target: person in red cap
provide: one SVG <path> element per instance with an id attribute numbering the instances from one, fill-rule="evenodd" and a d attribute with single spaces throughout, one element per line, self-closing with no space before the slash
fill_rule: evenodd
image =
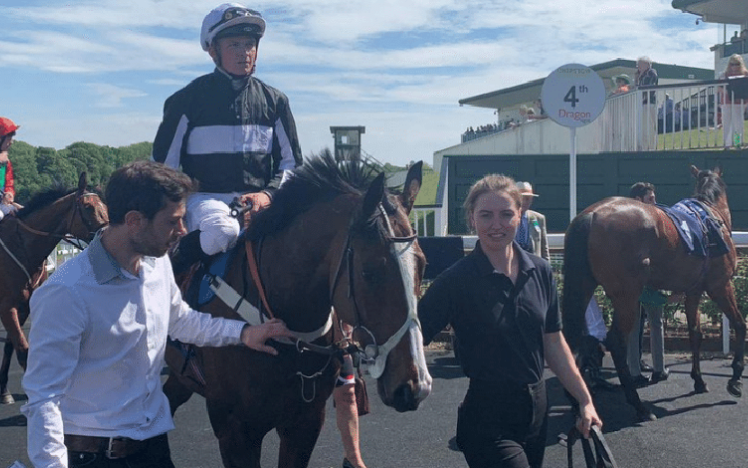
<path id="1" fill-rule="evenodd" d="M 13 139 L 19 126 L 8 118 L 0 117 L 0 194 L 2 194 L 2 200 L 0 200 L 0 221 L 6 215 L 16 211 L 18 206 L 15 202 L 15 198 L 14 177 L 12 164 L 8 156 L 8 150 L 13 143 Z"/>

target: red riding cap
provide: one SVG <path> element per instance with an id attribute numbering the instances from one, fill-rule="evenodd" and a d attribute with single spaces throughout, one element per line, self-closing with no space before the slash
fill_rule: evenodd
<path id="1" fill-rule="evenodd" d="M 0 117 L 0 137 L 3 137 L 16 131 L 20 126 L 15 124 L 10 118 Z"/>

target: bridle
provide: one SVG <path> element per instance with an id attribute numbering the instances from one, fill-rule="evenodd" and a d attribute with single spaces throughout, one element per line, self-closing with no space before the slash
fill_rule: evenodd
<path id="1" fill-rule="evenodd" d="M 60 239 L 68 242 L 75 246 L 80 250 L 84 249 L 79 238 L 71 234 L 72 228 L 77 214 L 78 216 L 89 233 L 94 233 L 93 227 L 83 214 L 82 203 L 84 198 L 88 196 L 99 196 L 95 193 L 91 192 L 87 192 L 80 195 L 76 196 L 75 201 L 74 208 L 71 213 L 65 229 L 65 234 L 60 234 L 37 230 L 29 226 L 20 219 L 17 220 L 19 225 L 29 232 L 33 234 L 45 237 L 51 237 Z"/>
<path id="2" fill-rule="evenodd" d="M 348 287 L 347 298 L 352 302 L 355 318 L 355 322 L 351 331 L 347 334 L 349 339 L 357 329 L 365 333 L 371 338 L 372 343 L 365 346 L 363 352 L 362 360 L 369 364 L 369 374 L 376 379 L 380 377 L 384 371 L 388 355 L 412 326 L 417 326 L 420 330 L 420 324 L 414 307 L 409 308 L 408 316 L 401 327 L 381 345 L 378 345 L 374 334 L 362 323 L 361 314 L 355 292 L 354 263 L 354 249 L 351 243 L 351 229 L 349 229 L 347 235 L 333 279 L 330 291 L 330 302 L 333 303 L 335 293 L 340 282 L 341 272 L 345 262 L 348 273 L 347 278 Z M 396 236 L 389 218 L 381 202 L 378 207 L 386 223 L 389 233 L 386 242 L 392 244 L 407 244 L 401 251 L 396 253 L 398 257 L 409 252 L 414 240 L 417 238 L 417 234 L 401 237 Z"/>
<path id="3" fill-rule="evenodd" d="M 97 194 L 93 193 L 84 193 L 76 197 L 75 205 L 65 231 L 67 233 L 62 235 L 54 233 L 36 230 L 25 223 L 19 218 L 16 218 L 18 225 L 22 227 L 29 232 L 36 235 L 64 239 L 68 242 L 74 245 L 80 250 L 84 249 L 78 238 L 68 234 L 72 227 L 76 214 L 80 214 L 80 218 L 86 228 L 91 232 L 92 227 L 82 214 L 82 210 L 81 206 L 83 197 Z M 33 280 L 28 270 L 23 264 L 10 250 L 4 242 L 0 238 L 0 246 L 20 268 L 27 278 L 30 284 Z"/>

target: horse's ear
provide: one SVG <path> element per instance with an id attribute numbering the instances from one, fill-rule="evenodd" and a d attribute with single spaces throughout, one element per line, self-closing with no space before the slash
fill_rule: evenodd
<path id="1" fill-rule="evenodd" d="M 691 165 L 690 168 L 691 174 L 692 172 L 693 177 L 698 178 L 699 173 L 700 171 L 695 165 Z"/>
<path id="2" fill-rule="evenodd" d="M 87 178 L 87 174 L 84 170 L 84 172 L 82 172 L 79 178 L 77 193 L 78 193 L 78 196 L 82 195 L 85 191 L 88 184 Z"/>
<path id="3" fill-rule="evenodd" d="M 717 176 L 722 177 L 722 170 L 720 166 L 716 166 L 713 170 L 713 171 Z"/>
<path id="4" fill-rule="evenodd" d="M 384 194 L 384 184 L 385 176 L 383 171 L 374 180 L 369 187 L 364 197 L 362 212 L 363 216 L 368 217 L 372 214 L 379 204 L 382 202 Z"/>
<path id="5" fill-rule="evenodd" d="M 407 214 L 409 214 L 412 208 L 422 184 L 422 161 L 419 161 L 411 166 L 407 174 L 403 192 L 400 197 L 400 200 Z"/>

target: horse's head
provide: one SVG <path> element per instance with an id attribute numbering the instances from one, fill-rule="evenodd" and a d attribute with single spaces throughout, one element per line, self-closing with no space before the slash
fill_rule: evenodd
<path id="1" fill-rule="evenodd" d="M 386 194 L 383 174 L 379 175 L 361 198 L 337 261 L 338 266 L 333 275 L 333 305 L 340 319 L 354 327 L 352 337 L 364 351 L 365 358 L 370 364 L 369 373 L 378 380 L 378 392 L 383 402 L 399 411 L 415 410 L 423 399 L 430 393 L 431 377 L 426 366 L 420 327 L 417 317 L 417 295 L 425 263 L 425 259 L 409 222 L 408 215 L 421 184 L 421 167 L 420 163 L 410 169 L 403 194 L 398 197 Z"/>
<path id="2" fill-rule="evenodd" d="M 718 214 L 725 223 L 728 230 L 731 230 L 731 214 L 727 203 L 726 186 L 722 178 L 722 171 L 720 167 L 716 167 L 712 170 L 701 170 L 694 165 L 690 165 L 690 169 L 693 176 L 696 180 L 696 184 L 694 193 L 694 197 L 703 202 L 705 202 L 718 212 Z"/>
<path id="3" fill-rule="evenodd" d="M 68 229 L 70 234 L 79 239 L 90 242 L 98 230 L 107 225 L 109 221 L 107 207 L 102 201 L 98 194 L 86 191 L 87 183 L 87 176 L 84 171 L 80 176 L 77 190 L 74 195 L 74 212 L 70 219 L 70 224 Z"/>

